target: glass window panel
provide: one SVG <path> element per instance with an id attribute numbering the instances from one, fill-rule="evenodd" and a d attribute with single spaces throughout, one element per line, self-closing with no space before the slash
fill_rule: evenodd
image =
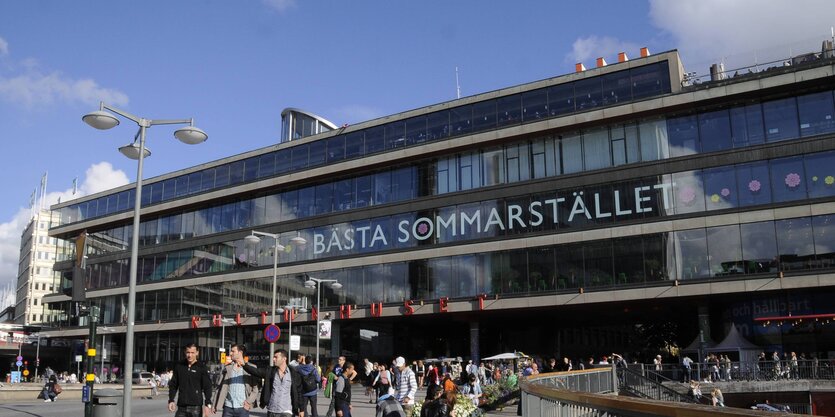
<path id="1" fill-rule="evenodd" d="M 575 111 L 574 90 L 574 83 L 565 83 L 548 88 L 548 106 L 551 116 L 557 116 L 574 112 Z"/>
<path id="2" fill-rule="evenodd" d="M 292 160 L 291 165 L 291 171 L 296 171 L 308 168 L 309 158 L 309 146 L 306 144 L 291 148 L 291 156 Z"/>
<path id="3" fill-rule="evenodd" d="M 243 182 L 249 182 L 253 181 L 257 178 L 258 172 L 258 168 L 259 162 L 257 157 L 252 157 L 244 160 L 244 178 Z"/>
<path id="4" fill-rule="evenodd" d="M 835 263 L 835 215 L 826 215 L 816 216 L 812 218 L 812 223 L 814 234 L 815 251 L 817 263 L 817 267 L 824 268 L 831 268 Z"/>
<path id="5" fill-rule="evenodd" d="M 583 135 L 583 146 L 585 166 L 585 170 L 591 170 L 604 168 L 612 165 L 612 161 L 609 146 L 609 133 L 607 127 L 586 130 Z"/>
<path id="6" fill-rule="evenodd" d="M 546 141 L 553 141 L 549 138 L 544 139 L 536 139 L 531 144 L 531 162 L 533 178 L 544 178 L 549 175 L 547 169 L 549 162 L 552 167 L 554 163 L 553 146 L 549 149 L 552 155 L 546 155 Z"/>
<path id="7" fill-rule="evenodd" d="M 453 136 L 463 135 L 472 131 L 473 125 L 473 105 L 468 105 L 466 106 L 456 107 L 449 110 L 449 125 L 451 130 L 450 134 Z"/>
<path id="8" fill-rule="evenodd" d="M 507 267 L 502 272 L 501 276 L 502 288 L 501 293 L 511 294 L 526 293 L 529 291 L 527 260 L 526 251 L 522 250 L 518 250 L 510 252 L 506 252 L 502 254 L 505 259 L 504 263 Z"/>
<path id="9" fill-rule="evenodd" d="M 675 210 L 676 214 L 700 212 L 705 210 L 704 188 L 702 182 L 700 171 L 687 171 L 672 174 L 675 205 Z"/>
<path id="10" fill-rule="evenodd" d="M 214 180 L 215 180 L 215 168 L 205 169 L 202 173 L 201 188 L 202 191 L 207 191 L 215 188 Z"/>
<path id="11" fill-rule="evenodd" d="M 561 136 L 560 142 L 561 150 L 563 173 L 566 174 L 583 171 L 582 142 L 582 135 L 578 132 L 576 133 L 568 134 Z"/>
<path id="12" fill-rule="evenodd" d="M 739 196 L 737 190 L 737 181 L 735 175 L 735 167 L 731 166 L 708 169 L 703 170 L 703 176 L 707 198 L 706 202 L 708 210 L 716 210 L 737 207 L 739 203 Z"/>
<path id="13" fill-rule="evenodd" d="M 402 201 L 417 197 L 416 188 L 415 176 L 417 169 L 414 167 L 408 167 L 392 171 L 390 201 Z"/>
<path id="14" fill-rule="evenodd" d="M 497 121 L 497 100 L 487 100 L 487 101 L 475 103 L 472 105 L 473 111 L 473 131 L 476 132 L 495 128 Z"/>
<path id="15" fill-rule="evenodd" d="M 174 198 L 175 194 L 175 179 L 168 179 L 162 183 L 163 189 L 162 197 L 162 201 L 167 201 Z"/>
<path id="16" fill-rule="evenodd" d="M 557 271 L 557 290 L 565 289 L 578 288 L 584 285 L 583 248 L 583 244 L 571 244 L 567 245 L 561 245 L 555 253 L 556 257 Z"/>
<path id="17" fill-rule="evenodd" d="M 382 204 L 389 202 L 391 193 L 391 171 L 384 171 L 374 175 L 374 190 L 373 205 Z"/>
<path id="18" fill-rule="evenodd" d="M 326 162 L 329 163 L 337 162 L 345 159 L 345 145 L 346 135 L 340 135 L 327 139 L 327 155 Z"/>
<path id="19" fill-rule="evenodd" d="M 804 164 L 809 197 L 812 198 L 825 197 L 835 195 L 835 151 L 804 155 Z"/>
<path id="20" fill-rule="evenodd" d="M 327 183 L 315 186 L 315 203 L 313 210 L 315 214 L 323 214 L 331 212 L 333 207 L 333 185 L 332 181 Z"/>
<path id="21" fill-rule="evenodd" d="M 615 285 L 619 285 L 639 283 L 643 283 L 645 279 L 643 249 L 642 237 L 638 236 L 634 237 L 622 238 L 613 240 L 613 255 L 615 260 L 614 265 L 615 270 L 614 281 Z"/>
<path id="22" fill-rule="evenodd" d="M 275 174 L 275 155 L 272 153 L 267 153 L 269 154 L 261 155 L 259 158 L 258 178 L 262 178 L 271 176 Z"/>
<path id="23" fill-rule="evenodd" d="M 122 211 L 132 209 L 134 204 L 133 197 L 134 190 L 129 190 L 131 191 L 127 191 L 119 193 L 118 204 L 118 211 Z"/>
<path id="24" fill-rule="evenodd" d="M 778 258 L 777 243 L 775 232 L 774 222 L 770 221 L 764 222 L 740 224 L 742 248 L 742 256 L 745 272 L 750 274 L 757 273 L 776 272 L 778 268 L 777 260 Z"/>
<path id="25" fill-rule="evenodd" d="M 280 215 L 282 221 L 290 220 L 298 218 L 299 210 L 298 190 L 292 190 L 281 193 L 281 200 L 280 198 L 281 206 Z M 266 211 L 269 213 L 275 212 L 268 206 Z"/>
<path id="26" fill-rule="evenodd" d="M 806 198 L 806 178 L 804 172 L 802 157 L 791 157 L 772 160 L 769 163 L 771 173 L 772 195 L 773 202 L 778 202 L 798 200 Z"/>
<path id="27" fill-rule="evenodd" d="M 297 217 L 300 218 L 311 216 L 314 214 L 315 196 L 315 187 L 309 187 L 302 188 L 298 190 L 298 202 Z"/>
<path id="28" fill-rule="evenodd" d="M 487 186 L 505 183 L 506 179 L 505 165 L 503 162 L 503 149 L 490 149 L 484 151 L 481 156 L 483 173 L 482 176 L 483 180 L 482 185 Z"/>
<path id="29" fill-rule="evenodd" d="M 674 232 L 676 243 L 676 253 L 678 261 L 678 265 L 681 269 L 677 275 L 682 279 L 688 279 L 708 277 L 710 276 L 707 251 L 707 243 L 705 229 L 694 229 Z"/>
<path id="30" fill-rule="evenodd" d="M 283 209 L 284 200 L 282 199 L 283 193 L 277 193 L 252 199 L 252 221 L 254 225 L 260 225 L 274 223 L 282 220 L 281 214 Z"/>
<path id="31" fill-rule="evenodd" d="M 603 89 L 602 94 L 603 105 L 611 105 L 631 100 L 631 80 L 629 70 L 625 71 L 620 71 L 604 75 L 602 78 Z"/>
<path id="32" fill-rule="evenodd" d="M 644 120 L 640 122 L 639 126 L 641 157 L 641 161 L 651 161 L 661 159 L 665 159 L 669 157 L 669 145 L 667 135 L 667 124 L 663 118 Z"/>
<path id="33" fill-rule="evenodd" d="M 661 94 L 670 92 L 671 89 L 668 62 L 664 61 L 659 63 L 630 69 L 630 76 L 632 83 L 632 99 L 636 100 Z"/>
<path id="34" fill-rule="evenodd" d="M 283 149 L 275 152 L 276 161 L 275 162 L 275 174 L 283 174 L 289 172 L 292 168 L 292 153 L 291 149 Z"/>
<path id="35" fill-rule="evenodd" d="M 732 133 L 732 140 L 735 147 L 745 147 L 763 143 L 765 142 L 765 136 L 761 104 L 758 103 L 742 107 L 737 107 L 730 109 L 730 113 Z"/>
<path id="36" fill-rule="evenodd" d="M 353 208 L 354 200 L 354 179 L 344 179 L 346 180 L 336 181 L 334 188 L 334 207 L 338 210 L 347 210 Z"/>
<path id="37" fill-rule="evenodd" d="M 118 194 L 113 194 L 106 197 L 107 201 L 107 214 L 113 213 L 117 211 L 118 199 Z"/>
<path id="38" fill-rule="evenodd" d="M 584 246 L 584 264 L 586 276 L 586 285 L 590 287 L 601 286 L 609 286 L 614 284 L 613 273 L 613 256 L 612 241 L 608 240 L 587 243 Z"/>
<path id="39" fill-rule="evenodd" d="M 698 133 L 697 121 L 695 115 L 690 115 L 667 119 L 667 131 L 670 149 L 670 153 L 672 157 L 694 154 L 699 152 Z"/>
<path id="40" fill-rule="evenodd" d="M 835 131 L 835 119 L 832 117 L 835 110 L 833 103 L 833 95 L 832 91 L 828 91 L 819 93 L 801 96 L 797 97 L 801 136 L 811 136 Z"/>
<path id="41" fill-rule="evenodd" d="M 763 110 L 765 126 L 766 138 L 768 142 L 772 142 L 796 138 L 799 136 L 799 128 L 795 97 L 785 99 L 777 100 L 763 103 Z"/>
<path id="42" fill-rule="evenodd" d="M 644 268 L 647 282 L 659 281 L 673 279 L 676 275 L 676 264 L 674 255 L 675 251 L 675 241 L 672 233 L 661 233 L 659 234 L 649 235 L 643 236 Z"/>
<path id="43" fill-rule="evenodd" d="M 431 113 L 427 115 L 427 125 L 428 123 L 427 132 L 428 140 L 432 141 L 448 137 L 450 133 L 450 111 L 446 110 Z"/>
<path id="44" fill-rule="evenodd" d="M 414 117 L 406 120 L 406 134 L 405 139 L 406 145 L 421 143 L 425 142 L 427 139 L 427 116 L 425 115 Z"/>
<path id="45" fill-rule="evenodd" d="M 548 102 L 547 89 L 540 89 L 529 91 L 522 94 L 522 117 L 524 122 L 534 121 L 543 118 L 548 117 Z"/>
<path id="46" fill-rule="evenodd" d="M 781 270 L 787 271 L 796 270 L 809 269 L 813 266 L 815 250 L 811 222 L 811 218 L 806 217 L 802 218 L 798 218 L 775 221 L 775 227 L 777 238 L 777 245 Z"/>
<path id="47" fill-rule="evenodd" d="M 96 208 L 97 206 L 97 208 L 95 216 L 102 216 L 106 215 L 107 211 L 107 198 L 105 197 L 101 197 L 96 200 L 97 202 Z M 171 187 L 173 191 L 173 181 L 171 181 Z"/>
<path id="48" fill-rule="evenodd" d="M 348 159 L 355 158 L 365 154 L 365 136 L 364 131 L 359 131 L 346 135 L 345 144 L 345 158 Z"/>
<path id="49" fill-rule="evenodd" d="M 699 131 L 699 135 L 701 142 L 701 148 L 702 152 L 709 152 L 733 148 L 732 146 L 729 110 L 721 110 L 712 112 L 702 113 L 698 115 Z"/>
<path id="50" fill-rule="evenodd" d="M 320 140 L 309 143 L 309 166 L 312 167 L 321 165 L 325 163 L 326 151 L 326 146 L 327 142 L 323 140 Z"/>
<path id="51" fill-rule="evenodd" d="M 498 125 L 499 127 L 521 123 L 521 108 L 522 110 L 521 93 L 509 96 L 501 97 L 497 99 L 497 105 Z"/>
<path id="52" fill-rule="evenodd" d="M 574 82 L 574 86 L 576 106 L 578 111 L 588 110 L 602 105 L 602 82 L 600 77 L 591 77 Z"/>
<path id="53" fill-rule="evenodd" d="M 530 166 L 528 144 L 526 143 L 517 143 L 517 144 L 506 146 L 505 151 L 507 178 L 507 182 L 513 182 L 522 181 L 530 179 Z"/>
<path id="54" fill-rule="evenodd" d="M 708 250 L 708 257 L 711 276 L 725 276 L 745 273 L 745 266 L 743 261 L 739 225 L 724 226 L 707 228 Z"/>
<path id="55" fill-rule="evenodd" d="M 385 150 L 384 131 L 383 126 L 377 126 L 365 130 L 365 154 L 371 154 L 379 152 Z"/>
<path id="56" fill-rule="evenodd" d="M 143 206 L 150 204 L 155 204 L 161 201 L 162 197 L 162 183 L 155 183 L 149 185 L 148 189 L 143 189 L 143 195 L 142 202 Z M 145 198 L 147 194 L 147 199 Z"/>
<path id="57" fill-rule="evenodd" d="M 556 281 L 555 248 L 551 247 L 543 248 L 532 248 L 528 250 L 529 273 L 532 292 L 546 292 L 556 290 Z"/>
<path id="58" fill-rule="evenodd" d="M 244 161 L 237 161 L 230 164 L 230 185 L 238 184 L 243 182 L 244 170 Z"/>
<path id="59" fill-rule="evenodd" d="M 229 176 L 230 168 L 229 164 L 225 164 L 215 168 L 215 187 L 218 188 L 228 186 L 230 177 Z"/>
<path id="60" fill-rule="evenodd" d="M 402 120 L 389 123 L 384 126 L 386 149 L 401 148 L 405 146 L 405 121 Z"/>
<path id="61" fill-rule="evenodd" d="M 754 205 L 767 204 L 771 202 L 771 192 L 770 179 L 767 161 L 765 161 L 736 165 L 737 189 L 739 193 L 739 203 L 741 207 Z"/>
<path id="62" fill-rule="evenodd" d="M 356 188 L 355 195 L 356 200 L 355 203 L 355 207 L 365 207 L 372 204 L 373 180 L 373 175 L 366 175 L 368 176 L 357 177 L 355 181 Z"/>

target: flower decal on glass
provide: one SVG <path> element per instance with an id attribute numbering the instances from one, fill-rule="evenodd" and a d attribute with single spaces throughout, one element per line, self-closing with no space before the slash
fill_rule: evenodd
<path id="1" fill-rule="evenodd" d="M 714 203 L 718 203 L 720 200 L 721 199 L 719 195 L 717 194 L 712 194 L 710 198 L 711 202 Z"/>
<path id="2" fill-rule="evenodd" d="M 831 174 L 830 176 L 825 177 L 824 181 L 826 185 L 831 185 L 835 184 L 835 176 L 834 178 Z"/>
<path id="3" fill-rule="evenodd" d="M 687 186 L 682 189 L 679 194 L 679 198 L 684 204 L 689 205 L 693 204 L 696 195 L 695 190 L 691 187 Z"/>
<path id="4" fill-rule="evenodd" d="M 761 187 L 762 186 L 760 181 L 755 179 L 750 181 L 748 185 L 748 189 L 752 192 L 756 192 L 760 191 Z"/>
<path id="5" fill-rule="evenodd" d="M 813 182 L 817 182 L 819 179 L 819 177 L 817 176 L 812 176 L 812 180 Z"/>
<path id="6" fill-rule="evenodd" d="M 720 192 L 721 196 L 726 197 L 728 197 L 730 194 L 730 190 L 727 188 L 723 188 Z"/>
<path id="7" fill-rule="evenodd" d="M 801 179 L 798 173 L 790 173 L 788 174 L 787 174 L 784 181 L 786 185 L 790 188 L 795 188 L 800 185 Z"/>
<path id="8" fill-rule="evenodd" d="M 428 231 L 429 228 L 427 224 L 425 223 L 420 223 L 417 228 L 417 232 L 422 235 L 425 235 Z"/>

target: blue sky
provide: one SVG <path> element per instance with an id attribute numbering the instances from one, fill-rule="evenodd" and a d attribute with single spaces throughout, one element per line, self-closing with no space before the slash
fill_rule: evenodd
<path id="1" fill-rule="evenodd" d="M 710 62 L 749 62 L 773 52 L 782 55 L 816 49 L 835 23 L 835 10 L 828 1 L 724 1 L 720 0 L 559 2 L 555 1 L 306 1 L 298 0 L 198 1 L 0 1 L 0 133 L 3 197 L 0 201 L 0 288 L 16 278 L 20 234 L 29 218 L 29 196 L 48 170 L 48 203 L 70 198 L 72 179 L 78 177 L 81 196 L 135 180 L 135 162 L 125 159 L 115 149 L 131 141 L 136 130 L 130 122 L 108 131 L 96 131 L 81 122 L 81 115 L 96 108 L 99 99 L 147 118 L 193 118 L 209 135 L 208 143 L 189 147 L 173 139 L 171 127 L 159 126 L 148 130 L 148 146 L 154 152 L 144 165 L 146 178 L 277 143 L 282 108 L 295 106 L 318 114 L 338 124 L 354 123 L 455 98 L 455 67 L 459 68 L 462 95 L 469 95 L 572 72 L 576 61 L 591 67 L 599 55 L 613 63 L 621 49 L 634 57 L 642 45 L 654 52 L 679 48 L 688 71 L 706 73 Z"/>

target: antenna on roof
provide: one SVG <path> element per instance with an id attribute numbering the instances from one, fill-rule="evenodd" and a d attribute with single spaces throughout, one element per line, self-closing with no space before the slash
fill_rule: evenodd
<path id="1" fill-rule="evenodd" d="M 455 69 L 456 79 L 456 88 L 457 98 L 460 99 L 461 95 L 459 80 L 458 68 L 456 65 Z"/>

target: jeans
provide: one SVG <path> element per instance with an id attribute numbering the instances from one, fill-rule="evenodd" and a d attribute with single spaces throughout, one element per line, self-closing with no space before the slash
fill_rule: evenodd
<path id="1" fill-rule="evenodd" d="M 242 407 L 240 408 L 233 408 L 224 406 L 223 408 L 222 417 L 250 417 L 249 411 Z"/>
<path id="2" fill-rule="evenodd" d="M 202 417 L 202 406 L 178 406 L 174 417 Z"/>
<path id="3" fill-rule="evenodd" d="M 311 396 L 302 396 L 302 410 L 304 410 L 306 416 L 318 417 L 317 402 L 317 395 Z M 309 403 L 311 410 L 308 415 L 307 409 Z"/>
<path id="4" fill-rule="evenodd" d="M 42 391 L 43 396 L 44 400 L 53 400 L 58 396 L 52 391 L 51 391 L 44 387 Z"/>

